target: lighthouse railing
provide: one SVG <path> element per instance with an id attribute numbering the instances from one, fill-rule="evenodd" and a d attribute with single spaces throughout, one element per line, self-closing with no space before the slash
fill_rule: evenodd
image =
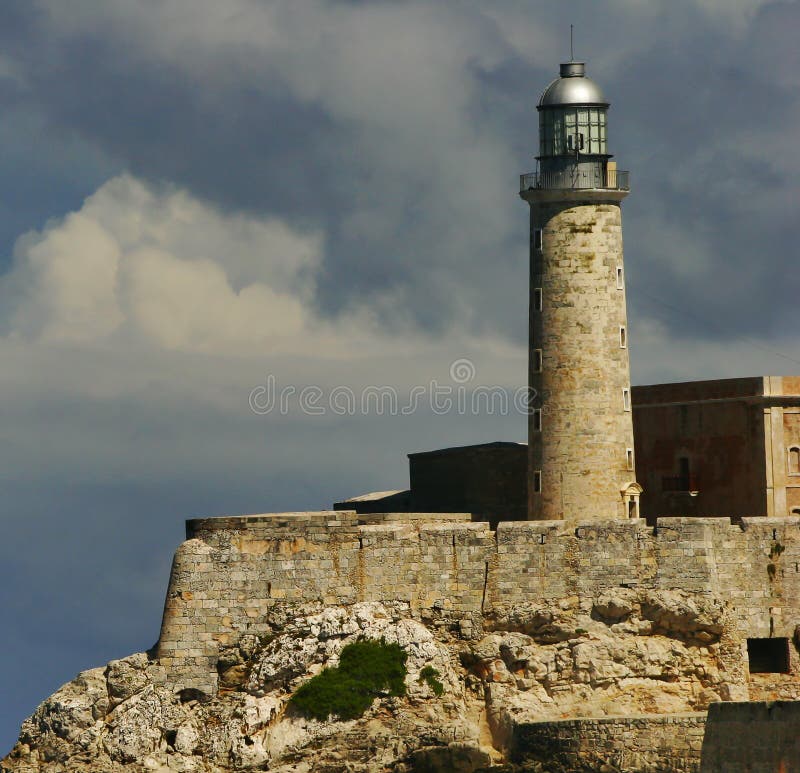
<path id="1" fill-rule="evenodd" d="M 629 181 L 629 171 L 610 169 L 599 173 L 594 170 L 574 169 L 568 171 L 561 169 L 556 171 L 536 172 L 527 173 L 520 176 L 520 191 L 536 189 L 589 189 L 630 190 Z"/>

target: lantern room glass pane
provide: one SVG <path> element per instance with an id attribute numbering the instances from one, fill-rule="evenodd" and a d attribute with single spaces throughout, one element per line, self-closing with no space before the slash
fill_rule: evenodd
<path id="1" fill-rule="evenodd" d="M 576 110 L 570 110 L 564 112 L 564 133 L 563 142 L 560 153 L 570 153 L 575 151 L 575 142 L 577 119 Z"/>
<path id="2" fill-rule="evenodd" d="M 539 140 L 540 144 L 539 151 L 540 156 L 546 155 L 547 137 L 547 112 L 539 112 Z"/>
<path id="3" fill-rule="evenodd" d="M 540 156 L 545 157 L 572 155 L 577 150 L 585 154 L 606 154 L 606 115 L 604 109 L 587 106 L 566 106 L 561 108 L 540 111 L 539 118 L 539 143 Z"/>
<path id="4" fill-rule="evenodd" d="M 562 154 L 566 151 L 565 142 L 565 135 L 563 121 L 563 115 L 554 113 L 552 145 L 551 144 L 552 155 L 558 155 Z"/>

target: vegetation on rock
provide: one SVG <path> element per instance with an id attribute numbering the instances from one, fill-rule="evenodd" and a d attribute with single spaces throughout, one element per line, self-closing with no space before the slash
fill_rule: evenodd
<path id="1" fill-rule="evenodd" d="M 444 686 L 438 678 L 440 675 L 439 670 L 429 665 L 423 668 L 420 673 L 419 680 L 426 682 L 436 696 L 439 697 L 444 693 Z"/>
<path id="2" fill-rule="evenodd" d="M 326 669 L 299 688 L 290 701 L 304 716 L 324 721 L 333 716 L 343 721 L 361 717 L 370 706 L 375 698 L 381 695 L 404 696 L 406 692 L 405 684 L 407 655 L 398 644 L 388 644 L 384 641 L 364 640 L 349 644 L 342 649 L 338 667 Z"/>

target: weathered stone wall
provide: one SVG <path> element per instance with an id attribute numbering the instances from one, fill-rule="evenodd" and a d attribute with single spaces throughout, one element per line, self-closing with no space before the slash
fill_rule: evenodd
<path id="1" fill-rule="evenodd" d="M 431 514 L 362 515 L 334 512 L 212 519 L 189 522 L 186 541 L 175 554 L 157 655 L 179 685 L 214 690 L 217 646 L 227 644 L 242 631 L 267 631 L 266 614 L 277 605 L 315 601 L 342 606 L 363 600 L 406 603 L 413 615 L 426 620 L 462 621 L 469 629 L 479 617 L 521 605 L 574 597 L 591 598 L 618 587 L 684 591 L 713 595 L 727 602 L 737 637 L 792 637 L 800 619 L 800 518 L 744 519 L 739 525 L 718 519 L 661 519 L 655 531 L 640 520 L 585 521 L 574 525 L 561 522 L 502 522 L 494 533 L 486 525 Z M 800 697 L 792 680 L 777 693 L 782 697 Z M 777 683 L 774 679 L 758 689 L 765 698 Z M 793 670 L 797 671 L 796 654 L 792 648 Z"/>
<path id="2" fill-rule="evenodd" d="M 710 706 L 702 748 L 700 773 L 791 773 L 800 767 L 800 702 L 753 702 L 749 703 L 715 703 Z"/>
<path id="3" fill-rule="evenodd" d="M 512 756 L 516 763 L 546 762 L 549 770 L 612 769 L 621 773 L 639 773 L 644 770 L 657 770 L 663 773 L 789 773 L 797 769 L 800 758 L 800 702 L 724 702 L 712 704 L 707 713 L 602 718 L 520 723 L 514 729 Z"/>
<path id="4" fill-rule="evenodd" d="M 706 713 L 684 715 L 633 717 L 615 717 L 592 719 L 575 719 L 545 722 L 521 723 L 515 727 L 512 750 L 512 760 L 518 763 L 548 762 L 548 770 L 613 770 L 622 773 L 640 773 L 644 770 L 656 770 L 662 773 L 698 773 L 701 769 L 701 752 L 705 730 Z M 707 773 L 723 773 L 723 768 L 709 769 Z"/>
<path id="5" fill-rule="evenodd" d="M 226 645 L 245 630 L 255 633 L 269 631 L 265 615 L 278 604 L 318 601 L 330 605 L 346 605 L 361 601 L 404 602 L 419 617 L 447 614 L 460 618 L 482 608 L 489 556 L 494 552 L 494 538 L 486 523 L 470 523 L 467 513 L 458 520 L 433 521 L 438 515 L 426 514 L 426 521 L 413 520 L 414 514 L 402 514 L 403 520 L 395 520 L 389 513 L 378 523 L 360 523 L 352 511 L 323 512 L 189 521 L 186 542 L 177 550 L 173 564 L 157 653 L 179 688 L 190 687 L 213 691 L 216 687 L 215 663 L 218 645 Z"/>
<path id="6" fill-rule="evenodd" d="M 533 413 L 529 418 L 529 517 L 536 520 L 593 518 L 602 519 L 628 517 L 620 490 L 635 479 L 630 394 L 625 398 L 622 391 L 630 389 L 625 292 L 623 266 L 620 192 L 595 193 L 592 200 L 583 192 L 558 191 L 534 191 L 521 194 L 531 204 L 531 274 L 529 383 L 536 395 L 535 407 L 541 409 L 541 427 Z M 534 240 L 537 229 L 542 231 L 541 249 Z M 533 483 L 539 470 L 541 477 L 540 492 Z"/>

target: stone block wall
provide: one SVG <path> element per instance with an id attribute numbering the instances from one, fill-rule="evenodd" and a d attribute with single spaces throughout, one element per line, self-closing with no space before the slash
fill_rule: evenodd
<path id="1" fill-rule="evenodd" d="M 512 761 L 523 764 L 539 762 L 548 763 L 547 770 L 613 770 L 619 773 L 639 773 L 646 770 L 653 770 L 662 773 L 700 773 L 706 718 L 705 712 L 682 715 L 660 715 L 641 717 L 616 717 L 521 723 L 515 728 L 512 746 Z M 723 773 L 724 768 L 708 769 L 708 773 Z"/>
<path id="2" fill-rule="evenodd" d="M 332 511 L 198 520 L 187 522 L 187 539 L 177 551 L 173 563 L 157 653 L 178 689 L 189 687 L 215 692 L 217 647 L 232 643 L 244 630 L 257 634 L 268 631 L 267 614 L 277 604 L 314 602 L 337 606 L 372 600 L 407 603 L 412 613 L 423 618 L 439 613 L 462 617 L 482 608 L 487 568 L 495 540 L 486 523 L 470 523 L 468 514 L 446 520 L 413 521 L 413 515 L 404 514 L 402 521 L 387 513 L 385 522 L 359 523 L 354 512 Z"/>
<path id="3" fill-rule="evenodd" d="M 526 191 L 522 196 L 531 204 L 531 288 L 529 335 L 529 384 L 535 392 L 535 406 L 542 414 L 530 413 L 528 434 L 530 461 L 528 480 L 529 519 L 578 519 L 582 510 L 586 519 L 628 518 L 621 491 L 635 481 L 626 308 L 624 285 L 620 191 L 594 192 L 592 201 L 583 191 Z M 541 231 L 541 245 L 537 248 L 536 233 Z"/>
<path id="4" fill-rule="evenodd" d="M 751 702 L 747 703 L 714 703 L 709 708 L 702 748 L 700 773 L 792 773 L 800 768 L 800 702 Z"/>
<path id="5" fill-rule="evenodd" d="M 214 691 L 217 647 L 233 642 L 243 631 L 267 632 L 266 614 L 277 604 L 313 602 L 344 606 L 361 600 L 406 603 L 411 614 L 424 620 L 463 620 L 522 604 L 576 597 L 592 598 L 618 587 L 688 591 L 725 600 L 738 639 L 780 637 L 791 639 L 800 620 L 800 518 L 744 519 L 736 524 L 720 519 L 661 519 L 654 530 L 642 520 L 563 522 L 501 522 L 495 532 L 485 523 L 471 523 L 468 515 L 394 514 L 361 516 L 346 511 L 190 520 L 186 540 L 175 553 L 157 654 L 177 685 Z M 774 696 L 800 698 L 793 678 Z M 758 697 L 770 697 L 776 679 L 772 679 Z M 792 646 L 792 672 L 800 671 L 795 650 Z"/>
<path id="6" fill-rule="evenodd" d="M 587 719 L 582 718 L 545 722 L 522 722 L 515 727 L 512 745 L 512 759 L 518 763 L 546 762 L 548 770 L 613 770 L 619 773 L 639 773 L 651 770 L 663 773 L 791 773 L 800 767 L 800 702 L 728 702 L 712 704 L 707 713 Z"/>
<path id="7" fill-rule="evenodd" d="M 504 606 L 534 601 L 558 599 L 576 595 L 592 596 L 608 588 L 643 585 L 653 586 L 657 568 L 652 532 L 642 520 L 585 521 L 567 526 L 562 521 L 536 522 L 501 522 L 496 533 L 496 558 L 489 579 L 489 600 L 493 605 Z"/>

